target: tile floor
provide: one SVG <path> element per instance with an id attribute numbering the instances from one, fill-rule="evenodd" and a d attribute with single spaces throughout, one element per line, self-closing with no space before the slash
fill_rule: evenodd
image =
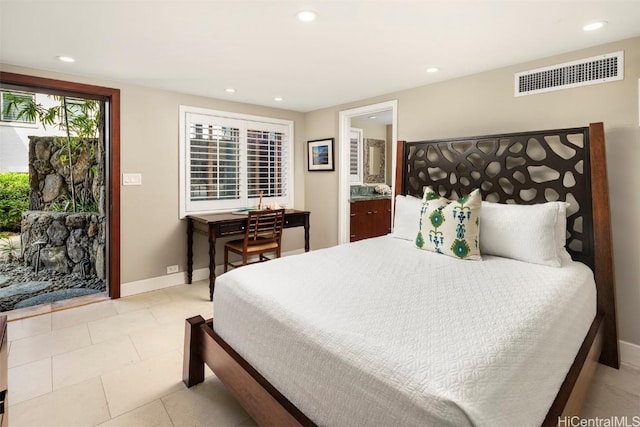
<path id="1" fill-rule="evenodd" d="M 202 281 L 189 286 L 184 285 L 115 300 L 105 300 L 64 310 L 50 312 L 43 308 L 44 313 L 8 322 L 9 353 L 9 418 L 11 427 L 58 426 L 72 427 L 91 426 L 255 426 L 252 420 L 207 368 L 208 380 L 188 390 L 182 382 L 182 363 L 184 319 L 199 314 L 206 318 L 212 317 L 212 305 L 208 300 L 208 282 Z"/>
<path id="2" fill-rule="evenodd" d="M 207 368 L 208 378 L 200 385 L 187 389 L 181 381 L 184 319 L 199 314 L 206 318 L 212 316 L 212 305 L 208 300 L 207 282 L 202 281 L 115 300 L 105 300 L 64 310 L 43 313 L 35 316 L 9 322 L 9 416 L 11 427 L 80 426 L 235 426 L 248 427 L 256 425 Z M 640 369 L 625 365 L 619 371 L 599 365 L 584 411 L 584 417 L 640 416 Z"/>

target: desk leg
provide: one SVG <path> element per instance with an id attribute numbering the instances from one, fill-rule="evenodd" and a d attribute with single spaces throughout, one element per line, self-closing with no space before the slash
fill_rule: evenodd
<path id="1" fill-rule="evenodd" d="M 192 283 L 193 269 L 193 238 L 194 226 L 192 218 L 188 218 L 187 225 L 187 283 L 190 284 Z"/>
<path id="2" fill-rule="evenodd" d="M 305 252 L 309 252 L 310 249 L 309 238 L 310 220 L 309 215 L 306 215 L 305 218 L 304 230 L 305 238 Z"/>
<path id="3" fill-rule="evenodd" d="M 209 265 L 209 282 L 210 298 L 211 302 L 213 298 L 214 289 L 215 285 L 215 252 L 216 238 L 214 226 L 211 223 L 209 226 L 209 256 L 210 260 Z"/>

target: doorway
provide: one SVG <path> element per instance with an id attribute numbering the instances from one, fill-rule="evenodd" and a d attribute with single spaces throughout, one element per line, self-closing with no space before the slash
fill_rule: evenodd
<path id="1" fill-rule="evenodd" d="M 106 226 L 105 240 L 106 244 L 105 253 L 105 277 L 108 293 L 111 298 L 120 298 L 120 185 L 119 181 L 120 169 L 120 90 L 59 80 L 57 80 L 5 72 L 0 72 L 0 87 L 9 90 L 21 90 L 75 98 L 92 99 L 104 103 L 105 180 L 104 203 L 105 222 Z"/>
<path id="2" fill-rule="evenodd" d="M 395 171 L 397 143 L 397 100 L 393 100 L 351 109 L 339 111 L 339 153 L 340 158 L 339 165 L 339 195 L 338 244 L 348 243 L 350 239 L 350 188 L 352 184 L 351 164 L 352 158 L 351 154 L 352 124 L 352 120 L 376 120 L 369 117 L 381 115 L 387 117 L 385 125 L 390 125 L 390 138 L 385 139 L 390 146 L 391 159 L 390 179 L 392 190 L 395 186 Z"/>

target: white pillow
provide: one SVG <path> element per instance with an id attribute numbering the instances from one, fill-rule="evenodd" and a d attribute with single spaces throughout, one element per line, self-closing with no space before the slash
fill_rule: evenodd
<path id="1" fill-rule="evenodd" d="M 410 196 L 397 195 L 395 203 L 394 220 L 393 231 L 390 236 L 400 239 L 414 241 L 414 240 L 419 229 L 420 215 L 422 203 L 422 199 Z"/>
<path id="2" fill-rule="evenodd" d="M 502 204 L 482 201 L 481 220 L 482 232 L 480 236 L 480 249 L 483 254 L 494 255 L 537 264 L 560 267 L 564 258 L 568 255 L 565 248 L 566 236 L 566 216 L 567 202 L 552 202 L 530 205 Z"/>
<path id="3" fill-rule="evenodd" d="M 558 215 L 558 219 L 556 223 L 556 235 L 557 243 L 559 250 L 559 255 L 561 260 L 565 260 L 572 261 L 571 255 L 567 252 L 566 248 L 567 230 L 567 209 L 569 208 L 570 204 L 566 202 L 552 202 L 559 204 Z"/>

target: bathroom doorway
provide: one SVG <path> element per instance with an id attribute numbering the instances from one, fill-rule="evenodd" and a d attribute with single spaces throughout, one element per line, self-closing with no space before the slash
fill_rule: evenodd
<path id="1" fill-rule="evenodd" d="M 339 199 L 338 244 L 348 243 L 350 239 L 350 198 L 351 186 L 358 183 L 358 167 L 361 178 L 359 185 L 370 185 L 377 181 L 389 183 L 392 190 L 395 186 L 395 174 L 397 135 L 397 99 L 347 110 L 339 111 L 339 139 L 338 143 L 339 159 Z M 365 159 L 365 154 L 369 154 L 365 139 L 379 140 L 385 140 L 385 148 L 383 152 L 371 147 L 371 155 L 379 156 L 382 152 L 386 161 L 382 179 L 378 171 L 368 170 L 371 165 L 381 163 L 377 161 L 371 162 L 368 155 Z M 354 155 L 352 139 L 357 137 L 359 132 L 361 136 L 361 141 L 354 143 L 359 156 Z M 368 172 L 375 172 L 376 177 L 367 181 Z M 371 137 L 367 138 L 367 128 Z"/>

